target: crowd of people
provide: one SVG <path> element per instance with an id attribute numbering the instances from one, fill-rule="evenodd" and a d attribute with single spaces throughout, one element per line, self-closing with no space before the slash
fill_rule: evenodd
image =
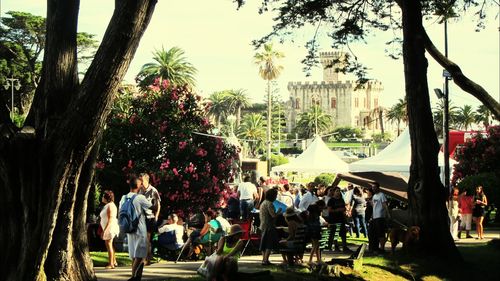
<path id="1" fill-rule="evenodd" d="M 158 246 L 180 255 L 187 252 L 187 257 L 199 254 L 203 248 L 208 257 L 198 272 L 210 277 L 223 276 L 227 277 L 237 271 L 237 261 L 244 248 L 243 235 L 248 239 L 251 232 L 260 235 L 260 250 L 262 254 L 262 266 L 271 265 L 269 258 L 273 251 L 295 247 L 298 238 L 312 245 L 308 261 L 321 261 L 320 239 L 322 238 L 322 229 L 329 228 L 330 236 L 327 243 L 327 249 L 337 251 L 351 252 L 347 245 L 347 237 L 348 227 L 352 236 L 368 238 L 369 244 L 368 251 L 377 254 L 384 253 L 386 241 L 388 221 L 391 215 L 389 211 L 387 198 L 376 183 L 367 188 L 349 184 L 346 188 L 310 183 L 305 187 L 298 185 L 292 185 L 283 177 L 276 181 L 272 181 L 263 177 L 254 182 L 250 176 L 246 176 L 243 181 L 232 189 L 232 193 L 222 210 L 201 210 L 194 212 L 183 218 L 174 213 L 168 215 L 165 220 L 160 221 L 161 199 L 159 192 L 149 182 L 149 174 L 143 173 L 137 177 L 133 176 L 128 180 L 130 192 L 122 197 L 119 203 L 119 208 L 115 205 L 113 191 L 105 190 L 102 197 L 103 208 L 100 214 L 100 234 L 108 250 L 109 262 L 106 268 L 112 269 L 117 265 L 112 241 L 121 233 L 126 233 L 129 255 L 132 260 L 132 280 L 140 280 L 143 268 L 152 259 L 152 242 L 154 233 L 158 234 Z M 471 238 L 472 217 L 476 223 L 477 239 L 483 239 L 482 221 L 487 200 L 481 187 L 477 187 L 475 195 L 461 194 L 454 188 L 449 200 L 450 230 L 454 238 L 460 238 L 463 230 L 466 234 L 466 238 Z M 303 257 L 300 253 L 296 255 L 283 254 L 283 262 L 292 263 L 303 263 Z M 341 245 L 334 238 L 334 233 L 339 233 Z M 249 225 L 248 229 L 241 228 L 245 224 Z"/>

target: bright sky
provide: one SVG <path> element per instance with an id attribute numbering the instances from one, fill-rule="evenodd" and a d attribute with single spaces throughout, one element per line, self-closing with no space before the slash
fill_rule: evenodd
<path id="1" fill-rule="evenodd" d="M 250 44 L 251 40 L 259 38 L 270 31 L 273 23 L 271 14 L 258 15 L 257 10 L 260 0 L 247 1 L 246 5 L 237 12 L 235 3 L 229 0 L 159 0 L 155 13 L 126 76 L 127 82 L 132 82 L 142 65 L 152 60 L 152 51 L 163 47 L 168 48 L 177 46 L 185 50 L 187 59 L 198 69 L 197 88 L 202 95 L 207 96 L 214 91 L 232 88 L 245 88 L 254 102 L 262 102 L 266 83 L 258 75 L 258 68 L 253 62 L 254 49 Z M 500 39 L 499 34 L 500 18 L 494 18 L 498 11 L 490 11 L 490 19 L 485 30 L 475 33 L 472 16 L 466 16 L 459 22 L 449 23 L 449 48 L 450 58 L 460 65 L 465 74 L 481 85 L 493 96 L 498 99 L 500 88 L 499 80 L 500 74 Z M 366 44 L 355 44 L 353 48 L 360 61 L 370 68 L 370 77 L 380 80 L 384 84 L 385 90 L 381 97 L 382 106 L 390 106 L 404 96 L 404 78 L 402 60 L 393 60 L 384 55 L 385 42 L 392 37 L 392 31 L 375 33 Z M 286 57 L 282 62 L 284 70 L 278 81 L 281 96 L 285 99 L 289 98 L 286 86 L 289 81 L 321 80 L 322 76 L 319 68 L 314 71 L 311 77 L 306 78 L 300 62 L 306 54 L 303 46 L 312 34 L 310 29 L 296 34 L 295 43 L 275 44 L 275 48 L 285 53 Z M 95 34 L 101 40 L 112 13 L 115 0 L 81 0 L 79 30 Z M 38 15 L 46 16 L 46 1 L 36 0 L 2 0 L 2 14 L 10 10 L 25 11 Z M 432 101 L 436 103 L 432 88 L 442 88 L 442 68 L 429 57 L 429 70 L 428 75 Z M 475 106 L 480 103 L 451 83 L 450 98 L 455 105 L 471 104 Z M 439 48 L 443 49 L 443 26 L 433 21 L 425 24 L 431 38 Z M 322 39 L 322 50 L 329 51 L 329 40 Z"/>

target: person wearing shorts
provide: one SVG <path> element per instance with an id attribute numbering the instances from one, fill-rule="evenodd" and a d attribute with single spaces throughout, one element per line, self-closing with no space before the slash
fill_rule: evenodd
<path id="1" fill-rule="evenodd" d="M 466 233 L 466 238 L 474 238 L 470 235 L 470 231 L 472 226 L 472 216 L 474 205 L 474 199 L 472 195 L 468 195 L 466 190 L 459 196 L 459 207 L 461 220 L 460 227 L 458 234 L 458 238 L 460 239 L 461 237 L 461 233 L 464 229 Z"/>
<path id="2" fill-rule="evenodd" d="M 160 212 L 160 205 L 161 199 L 158 191 L 155 187 L 150 184 L 149 179 L 149 175 L 146 173 L 141 173 L 140 178 L 142 181 L 143 185 L 139 193 L 145 196 L 147 200 L 151 203 L 151 208 L 146 214 L 146 225 L 147 233 L 148 249 L 148 253 L 146 261 L 146 265 L 149 265 L 152 258 L 152 254 L 151 243 L 153 235 L 152 234 L 158 231 L 158 219 Z"/>

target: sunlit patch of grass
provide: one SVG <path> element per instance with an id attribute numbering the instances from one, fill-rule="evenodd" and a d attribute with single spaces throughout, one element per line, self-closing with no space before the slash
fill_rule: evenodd
<path id="1" fill-rule="evenodd" d="M 90 252 L 91 258 L 95 267 L 103 267 L 107 265 L 108 265 L 108 253 L 106 252 Z M 131 261 L 128 255 L 128 253 L 116 253 L 116 259 L 119 267 L 120 266 L 129 266 L 131 265 Z"/>

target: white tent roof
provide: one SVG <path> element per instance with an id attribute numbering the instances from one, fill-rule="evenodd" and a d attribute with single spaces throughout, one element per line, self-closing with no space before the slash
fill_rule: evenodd
<path id="1" fill-rule="evenodd" d="M 409 173 L 409 169 L 411 162 L 411 142 L 408 127 L 400 135 L 400 136 L 379 153 L 374 156 L 352 163 L 348 166 L 351 172 L 368 172 L 372 171 L 383 172 L 399 172 L 407 175 Z M 444 159 L 443 154 L 441 151 L 438 156 L 438 163 L 440 167 L 444 167 Z M 450 168 L 457 162 L 450 158 Z"/>
<path id="2" fill-rule="evenodd" d="M 271 168 L 272 171 L 283 172 L 289 171 L 292 172 L 307 172 L 314 173 L 331 172 L 340 173 L 348 171 L 348 164 L 342 160 L 331 150 L 327 146 L 319 136 L 317 136 L 305 151 L 289 163 Z"/>

